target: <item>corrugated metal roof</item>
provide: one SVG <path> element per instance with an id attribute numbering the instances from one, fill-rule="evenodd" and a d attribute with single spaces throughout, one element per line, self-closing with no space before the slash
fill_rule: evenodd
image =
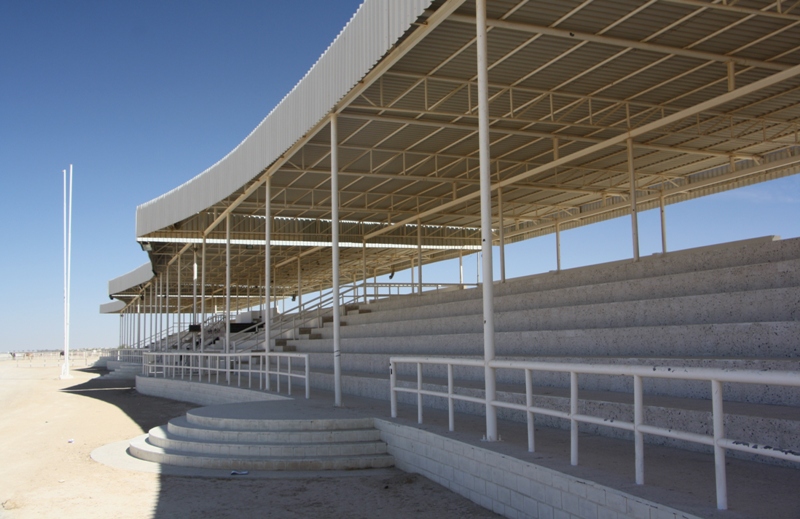
<path id="1" fill-rule="evenodd" d="M 784 80 L 754 88 L 754 84 L 800 63 L 800 6 L 778 14 L 768 0 L 743 0 L 732 6 L 704 0 L 597 0 L 582 2 L 555 0 L 489 0 L 489 37 L 492 182 L 502 182 L 507 241 L 514 241 L 552 232 L 557 221 L 564 229 L 627 214 L 630 188 L 625 138 L 633 131 L 634 163 L 642 210 L 659 203 L 651 197 L 663 190 L 668 204 L 796 172 L 800 161 L 800 69 L 793 68 Z M 476 67 L 474 3 L 457 0 L 367 1 L 312 69 L 240 146 L 200 176 L 137 209 L 137 237 L 153 241 L 154 268 L 161 272 L 175 256 L 176 244 L 200 238 L 204 232 L 219 239 L 225 229 L 209 227 L 227 211 L 238 217 L 233 236 L 264 236 L 264 207 L 263 172 L 270 167 L 274 214 L 281 218 L 308 218 L 318 226 L 282 227 L 282 238 L 324 242 L 330 219 L 330 145 L 327 118 L 333 110 L 339 113 L 340 218 L 364 224 L 341 227 L 349 242 L 384 240 L 387 245 L 416 240 L 416 227 L 391 224 L 423 220 L 423 243 L 434 243 L 444 226 L 479 227 Z M 312 266 L 303 276 L 311 284 L 329 281 L 329 251 L 286 245 L 272 247 L 273 262 L 290 266 L 277 270 L 278 286 L 290 287 L 297 279 L 290 262 L 302 253 Z M 238 250 L 235 283 L 252 283 L 263 267 L 263 253 Z M 368 249 L 370 269 L 382 274 L 416 256 L 414 249 L 383 254 Z M 342 249 L 342 265 L 349 275 L 364 275 L 360 249 Z M 698 111 L 696 106 L 727 95 L 733 78 L 736 96 Z M 424 251 L 425 262 L 455 255 L 453 251 Z M 221 265 L 220 245 L 213 245 L 209 265 Z M 691 110 L 691 116 L 664 123 L 681 110 Z M 476 235 L 467 233 L 453 239 L 475 244 Z M 215 272 L 208 283 L 223 282 Z"/>

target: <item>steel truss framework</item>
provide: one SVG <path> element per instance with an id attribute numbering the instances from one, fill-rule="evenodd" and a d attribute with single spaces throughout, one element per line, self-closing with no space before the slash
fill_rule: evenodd
<path id="1" fill-rule="evenodd" d="M 486 7 L 489 145 L 493 244 L 510 243 L 796 173 L 800 170 L 800 1 L 782 0 L 491 0 Z M 479 104 L 475 1 L 436 0 L 371 70 L 329 112 L 337 121 L 340 281 L 346 283 L 409 267 L 420 260 L 425 264 L 481 249 Z M 270 195 L 272 295 L 278 297 L 332 287 L 331 116 L 320 121 L 278 159 L 251 171 L 251 180 L 199 213 L 138 236 L 162 285 L 161 293 L 183 294 L 181 312 L 191 312 L 195 253 L 199 261 L 205 240 L 205 295 L 220 298 L 229 286 L 234 293 L 251 295 L 232 298 L 232 309 L 247 307 L 264 291 L 267 178 Z M 158 280 L 110 295 L 153 312 L 145 290 Z M 228 232 L 231 240 L 228 261 L 226 247 Z"/>

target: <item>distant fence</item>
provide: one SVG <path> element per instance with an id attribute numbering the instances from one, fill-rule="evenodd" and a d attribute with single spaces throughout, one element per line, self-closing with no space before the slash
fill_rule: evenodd
<path id="1" fill-rule="evenodd" d="M 18 367 L 56 367 L 62 364 L 64 359 L 63 352 L 15 352 L 5 359 L 12 361 Z M 69 358 L 71 366 L 88 366 L 98 360 L 105 350 L 79 350 L 70 352 Z"/>

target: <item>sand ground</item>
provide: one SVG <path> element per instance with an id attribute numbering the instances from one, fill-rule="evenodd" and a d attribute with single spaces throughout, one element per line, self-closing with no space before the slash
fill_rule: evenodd
<path id="1" fill-rule="evenodd" d="M 217 478 L 184 477 L 124 470 L 97 463 L 91 457 L 92 451 L 104 445 L 132 438 L 195 407 L 190 404 L 137 394 L 130 381 L 100 379 L 98 370 L 76 369 L 71 380 L 59 380 L 59 367 L 18 367 L 12 361 L 1 361 L 0 370 L 0 519 L 45 518 L 132 518 L 229 517 L 294 518 L 315 517 L 338 518 L 470 518 L 499 517 L 423 477 L 405 473 L 396 469 L 346 477 L 333 477 L 249 479 L 245 477 Z"/>

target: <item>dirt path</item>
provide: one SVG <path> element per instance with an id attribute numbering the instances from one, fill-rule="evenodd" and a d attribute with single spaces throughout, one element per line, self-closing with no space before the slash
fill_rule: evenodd
<path id="1" fill-rule="evenodd" d="M 389 476 L 299 479 L 217 479 L 170 476 L 117 469 L 97 463 L 89 456 L 94 449 L 113 442 L 130 439 L 185 412 L 194 406 L 180 402 L 140 395 L 125 381 L 98 379 L 98 372 L 74 371 L 72 380 L 59 380 L 60 368 L 23 368 L 6 361 L 0 363 L 0 499 L 0 519 L 56 517 L 62 518 L 225 517 L 299 518 L 310 517 L 350 518 L 461 518 L 500 517 L 422 477 L 394 470 Z"/>

